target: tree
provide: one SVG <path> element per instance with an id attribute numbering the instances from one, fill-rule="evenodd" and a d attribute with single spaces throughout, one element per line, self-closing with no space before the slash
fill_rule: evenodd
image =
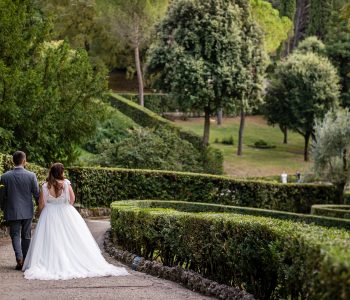
<path id="1" fill-rule="evenodd" d="M 324 43 L 319 39 L 315 36 L 311 36 L 300 42 L 296 50 L 297 51 L 300 53 L 306 53 L 311 52 L 315 53 L 319 55 L 326 55 L 326 48 Z"/>
<path id="2" fill-rule="evenodd" d="M 338 68 L 341 81 L 341 103 L 343 107 L 350 107 L 350 27 L 345 20 L 340 18 L 339 15 L 335 14 L 332 19 L 332 21 L 329 26 L 328 33 L 325 40 L 326 48 L 326 52 L 328 56 L 334 65 Z"/>
<path id="3" fill-rule="evenodd" d="M 314 169 L 316 174 L 323 179 L 330 181 L 337 187 L 342 198 L 346 186 L 350 181 L 350 113 L 348 109 L 341 109 L 337 111 L 331 111 L 327 113 L 323 121 L 316 122 L 315 129 L 315 135 L 316 139 L 313 145 L 312 154 L 314 161 Z"/>
<path id="4" fill-rule="evenodd" d="M 148 73 L 153 75 L 154 84 L 158 88 L 166 91 L 176 98 L 184 111 L 191 109 L 205 112 L 205 120 L 203 138 L 203 145 L 207 146 L 209 141 L 210 123 L 210 117 L 222 108 L 229 108 L 236 104 L 243 108 L 247 106 L 251 96 L 255 91 L 258 95 L 261 87 L 264 53 L 261 48 L 262 36 L 251 17 L 249 4 L 244 1 L 235 2 L 227 0 L 216 1 L 192 0 L 194 1 L 180 0 L 171 3 L 164 19 L 157 27 L 158 35 L 148 54 Z"/>
<path id="5" fill-rule="evenodd" d="M 289 33 L 292 28 L 293 23 L 289 18 L 284 16 L 280 17 L 278 10 L 274 9 L 270 3 L 266 1 L 260 0 L 251 0 L 252 14 L 253 17 L 262 30 L 264 34 L 264 40 L 265 48 L 268 53 L 273 53 L 280 47 L 281 43 L 287 39 Z"/>
<path id="6" fill-rule="evenodd" d="M 107 87 L 106 72 L 94 72 L 85 50 L 73 50 L 64 42 L 45 42 L 48 25 L 39 9 L 33 5 L 33 1 L 11 1 L 5 0 L 0 2 L 0 39 L 2 47 L 0 47 L 0 127 L 8 133 L 7 142 L 8 151 L 19 149 L 26 151 L 29 159 L 45 165 L 58 160 L 70 163 L 76 158 L 76 147 L 94 132 L 96 124 L 102 116 L 98 98 L 102 100 Z"/>
<path id="7" fill-rule="evenodd" d="M 336 70 L 327 58 L 323 57 L 311 52 L 303 53 L 297 51 L 285 60 L 280 62 L 274 73 L 268 88 L 265 107 L 268 122 L 272 124 L 279 124 L 299 133 L 304 137 L 305 144 L 304 149 L 304 160 L 308 161 L 308 149 L 310 137 L 314 137 L 314 132 L 313 127 L 315 119 L 322 119 L 328 110 L 337 106 L 339 94 L 339 79 Z"/>
<path id="8" fill-rule="evenodd" d="M 139 104 L 144 107 L 144 83 L 141 59 L 140 53 L 145 47 L 149 41 L 154 25 L 164 13 L 168 2 L 167 0 L 132 0 L 128 1 L 122 0 L 114 0 L 111 11 L 112 11 L 113 17 L 112 29 L 116 34 L 120 38 L 124 41 L 126 46 L 131 48 L 134 52 L 135 65 L 139 88 Z"/>

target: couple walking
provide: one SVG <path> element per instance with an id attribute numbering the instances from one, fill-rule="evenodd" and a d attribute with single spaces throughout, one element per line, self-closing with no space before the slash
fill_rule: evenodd
<path id="1" fill-rule="evenodd" d="M 69 181 L 64 176 L 64 165 L 57 163 L 52 165 L 47 179 L 40 189 L 35 174 L 26 170 L 26 156 L 24 152 L 18 151 L 13 154 L 14 169 L 3 174 L 0 179 L 0 185 L 3 185 L 0 195 L 1 208 L 4 212 L 4 216 L 10 227 L 10 234 L 17 261 L 16 270 L 23 270 L 25 279 L 53 280 L 107 276 L 119 276 L 128 274 L 126 270 L 107 263 L 103 257 L 99 248 L 85 222 L 73 206 L 75 196 Z M 31 242 L 31 228 L 34 211 L 32 196 L 37 201 L 40 216 Z"/>

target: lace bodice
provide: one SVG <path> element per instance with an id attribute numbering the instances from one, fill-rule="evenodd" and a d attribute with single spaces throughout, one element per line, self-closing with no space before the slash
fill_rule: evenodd
<path id="1" fill-rule="evenodd" d="M 50 204 L 69 204 L 70 202 L 69 189 L 70 181 L 66 179 L 65 179 L 62 192 L 60 196 L 56 197 L 50 194 L 47 184 L 48 183 L 44 183 L 43 186 L 43 194 L 45 203 Z"/>

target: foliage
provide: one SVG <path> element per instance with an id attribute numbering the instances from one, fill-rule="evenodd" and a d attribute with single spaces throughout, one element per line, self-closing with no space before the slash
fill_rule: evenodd
<path id="1" fill-rule="evenodd" d="M 84 149 L 92 153 L 98 153 L 98 149 L 102 143 L 115 143 L 120 141 L 128 136 L 128 131 L 139 127 L 135 122 L 115 108 L 107 104 L 103 104 L 105 107 L 106 114 L 104 120 L 98 125 L 96 133 L 84 146 Z"/>
<path id="2" fill-rule="evenodd" d="M 336 218 L 350 219 L 350 205 L 313 205 L 311 209 L 311 214 L 320 216 L 324 216 Z"/>
<path id="3" fill-rule="evenodd" d="M 121 141 L 114 143 L 108 143 L 104 148 L 97 161 L 101 166 L 113 166 L 129 168 L 148 169 L 158 169 L 180 171 L 187 171 L 198 172 L 202 171 L 200 166 L 201 162 L 200 153 L 187 141 L 181 139 L 175 132 L 165 129 L 160 128 L 156 130 L 139 128 L 130 132 L 128 136 Z"/>
<path id="4" fill-rule="evenodd" d="M 147 208 L 148 207 L 153 208 L 176 209 L 177 211 L 181 211 L 195 213 L 204 212 L 227 213 L 231 213 L 254 216 L 267 217 L 275 219 L 288 220 L 302 223 L 342 229 L 350 229 L 350 220 L 345 220 L 339 216 L 339 218 L 335 216 L 325 216 L 293 213 L 289 212 L 255 208 L 247 207 L 232 206 L 226 205 L 205 203 L 181 201 L 161 200 L 129 200 L 133 202 L 132 205 L 136 205 L 143 208 Z M 315 207 L 330 207 L 334 208 L 338 207 L 343 209 L 343 205 L 313 205 L 312 209 Z M 121 201 L 124 203 L 128 201 Z"/>
<path id="5" fill-rule="evenodd" d="M 308 161 L 308 149 L 309 139 L 314 133 L 313 127 L 314 121 L 318 118 L 323 118 L 327 111 L 338 105 L 339 87 L 339 79 L 336 70 L 327 58 L 323 57 L 311 52 L 303 53 L 297 51 L 285 60 L 280 62 L 275 71 L 268 88 L 265 109 L 265 114 L 270 124 L 278 124 L 286 127 L 301 134 L 305 138 L 304 159 Z"/>
<path id="6" fill-rule="evenodd" d="M 326 47 L 326 51 L 328 56 L 334 65 L 338 68 L 341 81 L 341 103 L 343 107 L 350 107 L 350 28 L 347 23 L 343 20 L 336 14 L 332 17 L 332 21 L 328 28 L 328 33 L 325 40 Z"/>
<path id="7" fill-rule="evenodd" d="M 262 208 L 289 211 L 289 212 L 308 213 L 312 204 L 335 204 L 339 203 L 337 191 L 333 186 L 302 184 L 283 184 L 258 181 L 235 180 L 228 177 L 202 174 L 147 170 L 104 168 L 69 168 L 69 175 L 74 184 L 78 201 L 86 207 L 109 206 L 111 200 L 140 199 L 163 199 L 202 202 Z"/>
<path id="8" fill-rule="evenodd" d="M 269 144 L 265 141 L 266 140 L 260 139 L 256 141 L 252 146 L 256 148 L 263 149 L 269 149 L 274 148 L 277 146 Z"/>
<path id="9" fill-rule="evenodd" d="M 326 26 L 330 20 L 333 9 L 333 4 L 334 0 L 310 0 L 309 15 L 308 29 L 307 31 L 308 35 L 315 35 L 320 38 L 324 38 L 327 32 L 327 28 Z"/>
<path id="10" fill-rule="evenodd" d="M 297 48 L 296 51 L 300 52 L 298 53 L 303 53 L 305 54 L 309 52 L 312 52 L 319 55 L 325 55 L 326 53 L 325 54 L 326 49 L 325 48 L 325 44 L 319 39 L 315 36 L 312 36 L 308 37 L 299 43 Z"/>
<path id="11" fill-rule="evenodd" d="M 150 128 L 156 128 L 161 127 L 178 133 L 181 138 L 182 139 L 191 143 L 195 149 L 201 153 L 203 168 L 206 173 L 222 174 L 223 157 L 219 150 L 213 149 L 203 149 L 201 138 L 191 131 L 185 130 L 171 122 L 161 117 L 155 113 L 143 107 L 116 94 L 112 94 L 110 98 L 110 104 L 130 118 L 136 123 L 143 127 Z"/>
<path id="12" fill-rule="evenodd" d="M 145 108 L 146 108 L 156 113 L 161 114 L 168 112 L 174 112 L 178 110 L 179 106 L 176 100 L 171 97 L 167 94 L 160 94 L 152 93 L 147 94 L 147 93 L 144 95 L 145 99 Z M 137 94 L 127 93 L 117 93 L 121 96 L 136 103 L 138 103 L 138 96 Z"/>
<path id="13" fill-rule="evenodd" d="M 124 66 L 128 64 L 129 57 L 126 54 L 121 41 L 111 34 L 111 21 L 106 13 L 107 8 L 105 3 L 98 5 L 102 1 L 88 0 L 37 0 L 46 17 L 51 18 L 53 23 L 52 38 L 56 40 L 67 40 L 73 49 L 85 49 L 88 53 L 93 65 L 99 67 L 106 65 L 110 68 L 120 65 Z"/>
<path id="14" fill-rule="evenodd" d="M 291 20 L 293 20 L 295 15 L 296 9 L 296 0 L 273 0 L 272 2 L 275 7 L 277 8 L 280 13 L 281 16 L 285 16 L 289 18 Z"/>
<path id="15" fill-rule="evenodd" d="M 157 28 L 157 37 L 149 50 L 147 67 L 148 73 L 153 75 L 154 84 L 157 88 L 168 92 L 176 99 L 183 110 L 193 109 L 205 112 L 205 128 L 203 138 L 203 145 L 208 145 L 210 123 L 208 118 L 221 108 L 228 108 L 234 105 L 234 98 L 242 106 L 247 107 L 249 101 L 258 101 L 262 85 L 264 54 L 262 47 L 262 34 L 253 21 L 250 12 L 249 2 L 243 1 L 230 1 L 178 0 L 170 3 L 167 14 Z"/>
<path id="16" fill-rule="evenodd" d="M 274 9 L 270 3 L 266 1 L 262 0 L 251 0 L 252 14 L 254 19 L 264 32 L 264 40 L 265 48 L 268 53 L 274 53 L 281 44 L 284 41 L 288 38 L 288 34 L 291 30 L 293 25 L 292 21 L 287 17 L 280 17 L 278 11 Z"/>
<path id="17" fill-rule="evenodd" d="M 349 110 L 344 109 L 334 112 L 329 112 L 324 118 L 323 122 L 317 122 L 315 126 L 315 134 L 316 140 L 313 146 L 313 150 L 314 170 L 321 178 L 326 179 L 334 183 L 339 188 L 339 192 L 343 194 L 345 186 L 350 182 L 350 168 L 349 164 L 350 158 L 350 114 Z"/>
<path id="18" fill-rule="evenodd" d="M 111 105 L 115 107 L 124 114 L 132 119 L 136 123 L 143 127 L 153 128 L 162 127 L 166 128 L 170 130 L 178 130 L 181 137 L 189 141 L 198 149 L 201 147 L 201 138 L 192 132 L 183 130 L 179 127 L 178 127 L 173 123 L 161 117 L 157 114 L 150 110 L 142 107 L 134 102 L 128 100 L 121 96 L 117 94 L 111 94 L 110 101 Z"/>
<path id="19" fill-rule="evenodd" d="M 159 259 L 165 266 L 177 266 L 192 270 L 220 283 L 242 287 L 258 299 L 348 299 L 350 295 L 349 285 L 350 275 L 349 263 L 350 257 L 350 233 L 345 230 L 333 229 L 268 218 L 230 213 L 197 213 L 181 212 L 171 209 L 141 207 L 140 202 L 115 202 L 111 205 L 112 211 L 111 221 L 112 231 L 119 246 L 147 259 Z"/>
<path id="20" fill-rule="evenodd" d="M 76 157 L 76 146 L 84 142 L 87 137 L 94 133 L 97 123 L 103 114 L 97 99 L 102 99 L 107 87 L 105 72 L 94 72 L 85 50 L 72 51 L 66 42 L 45 42 L 45 21 L 41 16 L 40 11 L 33 6 L 32 1 L 1 1 L 3 6 L 0 10 L 0 20 L 3 24 L 0 30 L 1 47 L 0 58 L 0 125 L 7 133 L 11 133 L 11 143 L 8 151 L 21 149 L 28 153 L 28 159 L 44 165 L 57 160 L 68 163 L 72 162 Z"/>

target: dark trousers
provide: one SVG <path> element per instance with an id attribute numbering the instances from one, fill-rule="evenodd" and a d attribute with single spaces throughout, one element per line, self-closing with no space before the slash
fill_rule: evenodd
<path id="1" fill-rule="evenodd" d="M 12 243 L 15 254 L 17 260 L 24 259 L 26 257 L 30 243 L 31 239 L 31 235 L 32 219 L 23 219 L 21 220 L 9 221 L 10 229 L 10 234 L 12 241 Z"/>

